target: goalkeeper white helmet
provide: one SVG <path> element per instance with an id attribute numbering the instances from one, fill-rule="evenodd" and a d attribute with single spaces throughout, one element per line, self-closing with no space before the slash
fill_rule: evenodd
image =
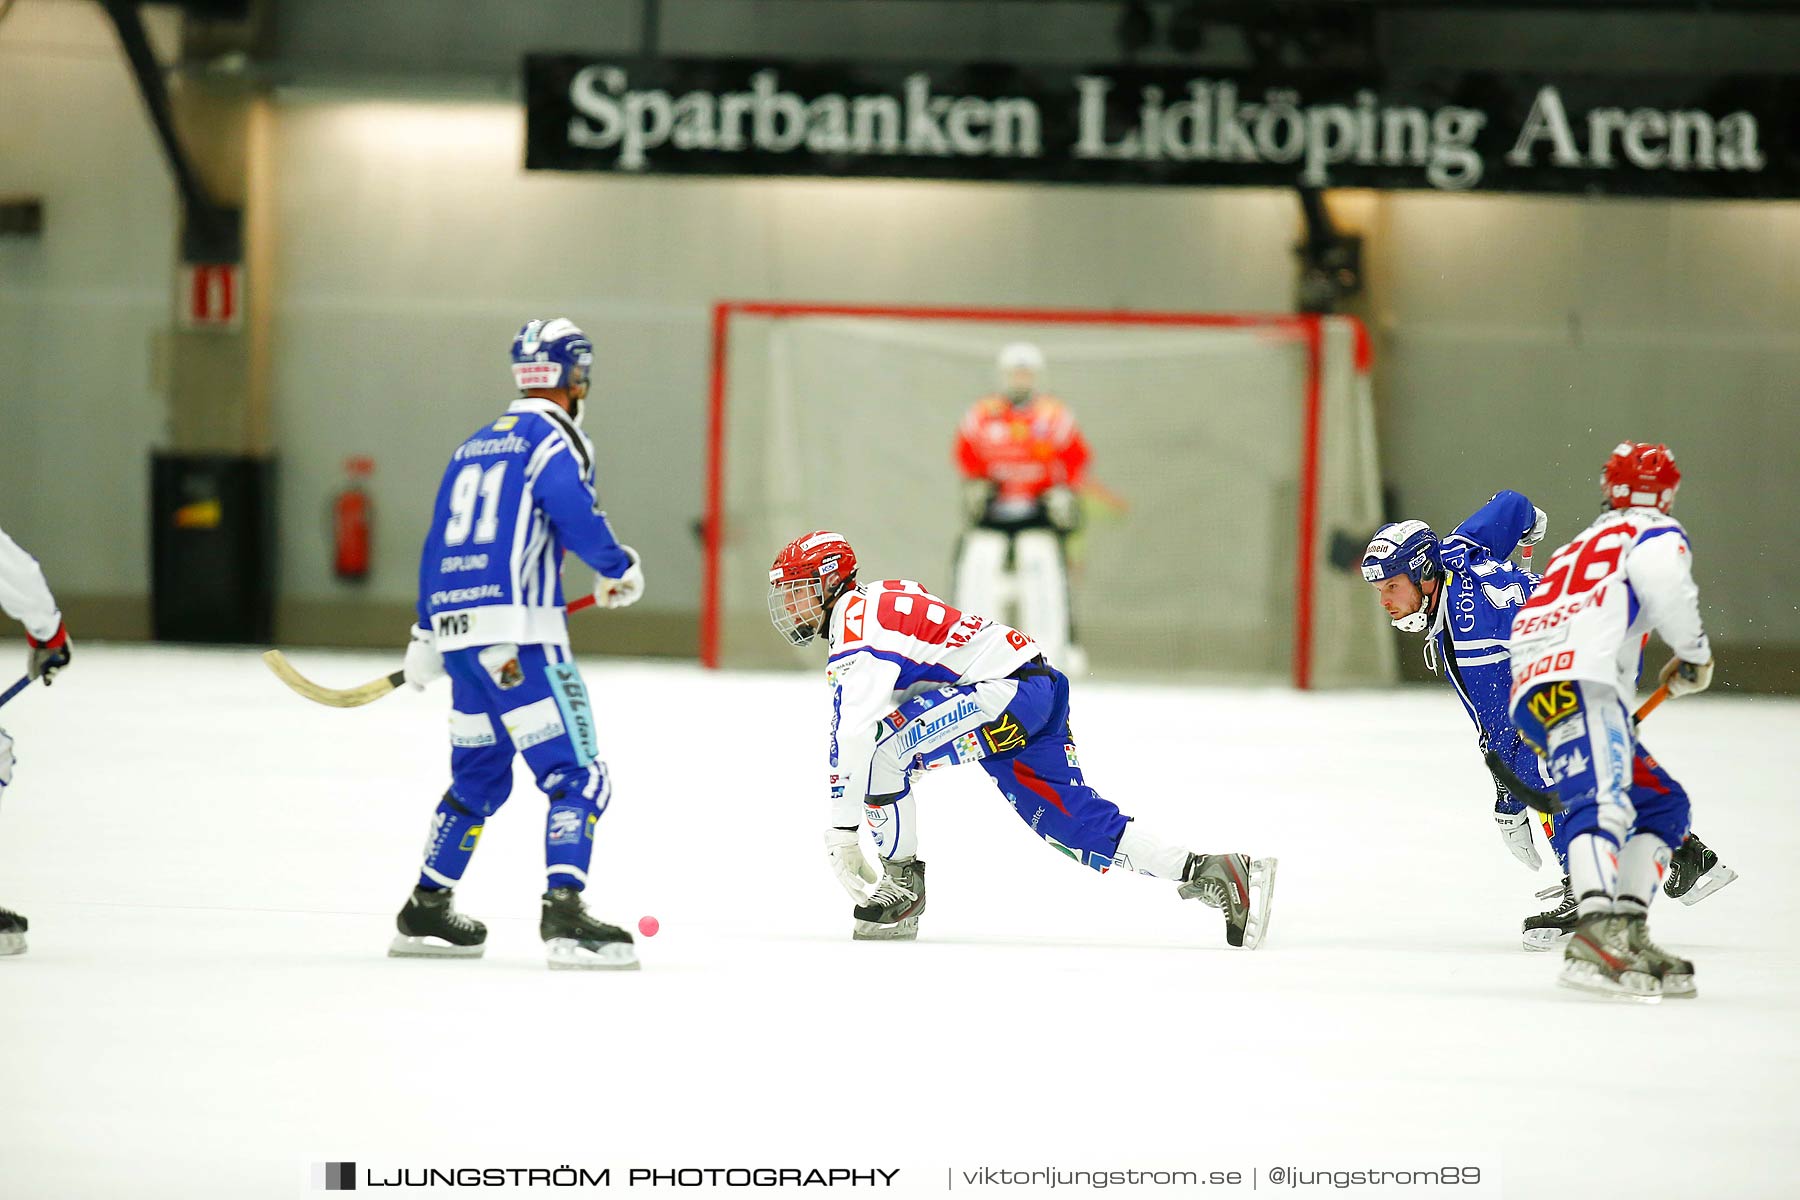
<path id="1" fill-rule="evenodd" d="M 1035 391 L 1045 372 L 1046 366 L 1044 355 L 1036 345 L 1025 342 L 1016 342 L 1005 345 L 998 354 L 997 365 L 1001 390 L 1018 404 L 1028 400 Z"/>

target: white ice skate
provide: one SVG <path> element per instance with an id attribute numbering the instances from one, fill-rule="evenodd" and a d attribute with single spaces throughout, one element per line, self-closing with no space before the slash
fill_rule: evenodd
<path id="1" fill-rule="evenodd" d="M 1600 913 L 1581 918 L 1564 952 L 1564 963 L 1559 979 L 1560 985 L 1612 999 L 1655 1004 L 1662 999 L 1662 984 L 1653 966 L 1631 947 L 1626 917 L 1617 914 Z"/>
<path id="2" fill-rule="evenodd" d="M 882 861 L 883 876 L 866 902 L 853 908 L 853 940 L 913 940 L 917 938 L 919 919 L 926 907 L 925 862 L 912 857 Z"/>
<path id="3" fill-rule="evenodd" d="M 1278 859 L 1252 859 L 1242 854 L 1191 854 L 1178 893 L 1184 899 L 1195 899 L 1225 912 L 1227 941 L 1232 947 L 1256 949 L 1267 933 Z"/>
<path id="4" fill-rule="evenodd" d="M 1628 944 L 1641 960 L 1660 979 L 1661 995 L 1666 999 L 1691 999 L 1697 996 L 1694 963 L 1669 953 L 1649 938 L 1646 915 L 1634 915 L 1625 917 Z"/>

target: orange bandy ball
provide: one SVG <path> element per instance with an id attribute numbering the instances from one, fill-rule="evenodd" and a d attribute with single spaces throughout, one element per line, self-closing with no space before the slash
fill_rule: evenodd
<path id="1" fill-rule="evenodd" d="M 660 927 L 659 921 L 653 916 L 643 916 L 638 923 L 638 929 L 643 936 L 650 937 L 656 935 Z"/>

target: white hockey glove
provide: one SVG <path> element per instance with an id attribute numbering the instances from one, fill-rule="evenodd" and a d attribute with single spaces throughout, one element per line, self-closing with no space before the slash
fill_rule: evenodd
<path id="1" fill-rule="evenodd" d="M 1691 663 L 1673 656 L 1660 672 L 1659 682 L 1667 687 L 1671 698 L 1702 692 L 1711 685 L 1715 663 L 1710 659 L 1702 664 Z"/>
<path id="2" fill-rule="evenodd" d="M 1511 854 L 1529 869 L 1536 871 L 1541 867 L 1542 860 L 1533 842 L 1531 830 L 1531 814 L 1528 809 L 1514 814 L 1495 812 L 1494 818 L 1503 840 Z"/>
<path id="3" fill-rule="evenodd" d="M 1057 530 L 1065 533 L 1072 532 L 1078 524 L 1080 515 L 1078 498 L 1073 490 L 1065 486 L 1054 486 L 1043 492 L 1042 501 L 1046 517 Z"/>
<path id="4" fill-rule="evenodd" d="M 411 640 L 406 651 L 403 670 L 406 684 L 416 691 L 423 692 L 428 685 L 447 675 L 443 660 L 435 645 L 435 633 L 430 629 L 416 625 L 411 628 Z"/>
<path id="5" fill-rule="evenodd" d="M 15 762 L 13 750 L 13 740 L 4 729 L 0 729 L 0 793 L 11 783 Z"/>
<path id="6" fill-rule="evenodd" d="M 1527 547 L 1534 546 L 1544 539 L 1547 529 L 1547 514 L 1541 509 L 1534 507 L 1534 521 L 1530 529 L 1520 538 L 1520 544 Z"/>
<path id="7" fill-rule="evenodd" d="M 858 829 L 828 828 L 825 832 L 824 841 L 834 874 L 842 887 L 859 903 L 866 901 L 876 880 L 874 869 L 869 865 L 860 847 Z"/>
<path id="8" fill-rule="evenodd" d="M 616 579 L 597 575 L 594 593 L 597 602 L 601 607 L 612 609 L 628 607 L 642 597 L 645 582 L 638 553 L 630 546 L 620 546 L 630 560 L 630 565 L 623 575 Z"/>

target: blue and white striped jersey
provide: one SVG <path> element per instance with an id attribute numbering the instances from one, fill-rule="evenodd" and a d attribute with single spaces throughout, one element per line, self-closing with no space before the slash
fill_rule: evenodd
<path id="1" fill-rule="evenodd" d="M 1523 494 L 1511 490 L 1498 492 L 1489 502 L 1457 526 L 1440 544 L 1443 592 L 1429 635 L 1434 665 L 1454 687 L 1481 734 L 1482 745 L 1493 748 L 1510 762 L 1528 752 L 1508 716 L 1508 697 L 1512 682 L 1509 644 L 1514 614 L 1526 603 L 1539 577 L 1507 561 L 1535 522 L 1535 508 Z"/>
<path id="2" fill-rule="evenodd" d="M 442 479 L 420 561 L 418 621 L 434 630 L 439 652 L 503 643 L 567 645 L 560 569 L 566 549 L 603 576 L 621 578 L 630 563 L 597 503 L 593 445 L 562 408 L 545 399 L 525 398 L 515 401 L 503 416 L 474 433 L 454 452 Z"/>

